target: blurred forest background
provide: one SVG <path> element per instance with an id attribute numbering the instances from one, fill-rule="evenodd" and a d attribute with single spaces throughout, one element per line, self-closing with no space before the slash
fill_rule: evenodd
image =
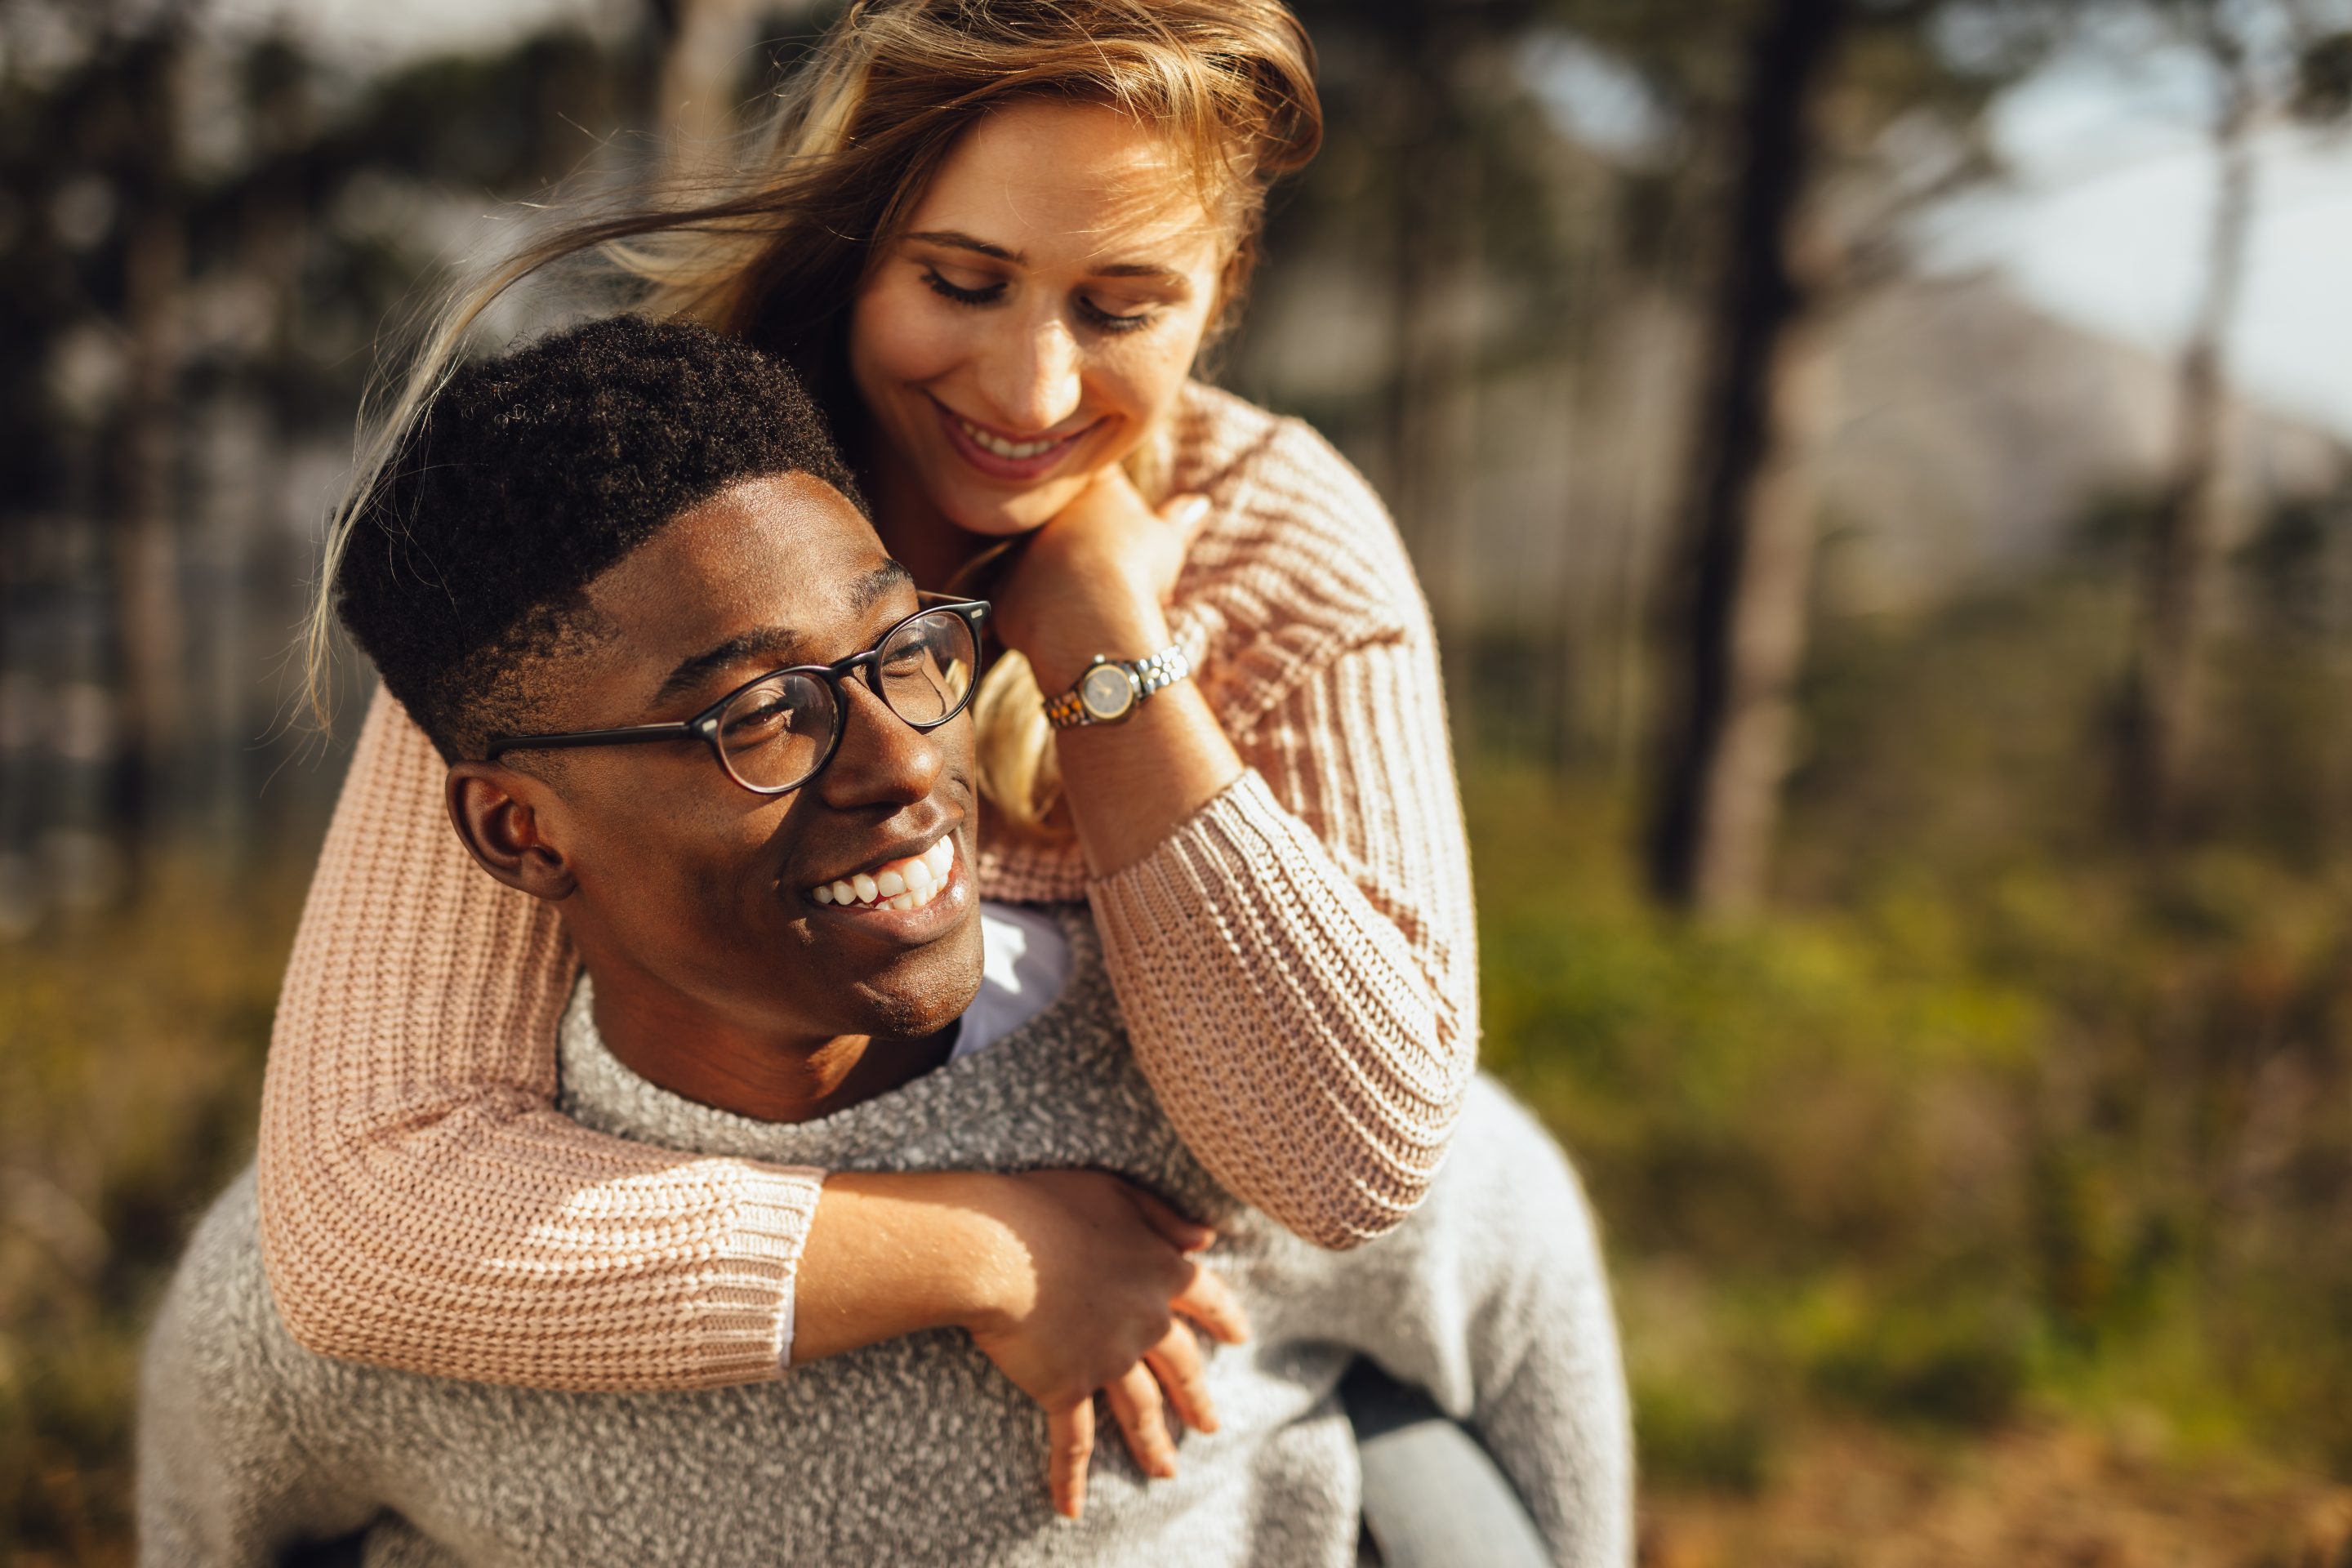
<path id="1" fill-rule="evenodd" d="M 1391 500 L 1440 618 L 1482 900 L 1488 1062 L 1540 1108 L 1581 1163 L 1609 1227 L 1638 1399 L 1649 1563 L 2352 1565 L 2352 15 L 2325 0 L 1312 0 L 1332 133 L 1321 160 L 1280 202 L 1252 309 L 1215 374 L 1331 434 Z M 332 739 L 299 728 L 286 658 L 378 342 L 444 268 L 511 242 L 556 184 L 611 188 L 756 103 L 831 9 L 741 0 L 0 1 L 0 1554 L 28 1563 L 124 1562 L 133 1368 L 142 1322 L 192 1218 L 247 1157 L 276 982 L 367 677 L 347 667 Z"/>

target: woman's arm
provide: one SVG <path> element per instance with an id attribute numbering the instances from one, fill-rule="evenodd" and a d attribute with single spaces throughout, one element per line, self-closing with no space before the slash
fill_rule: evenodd
<path id="1" fill-rule="evenodd" d="M 1312 1242 L 1339 1248 L 1383 1234 L 1412 1210 L 1437 1170 L 1475 1063 L 1476 963 L 1466 844 L 1450 752 L 1433 636 L 1384 516 L 1361 482 L 1329 457 L 1339 483 L 1317 498 L 1261 496 L 1253 525 L 1284 542 L 1252 591 L 1265 619 L 1257 637 L 1233 625 L 1207 658 L 1254 671 L 1247 703 L 1227 718 L 1191 682 L 1158 693 L 1122 725 L 1063 730 L 1056 742 L 1063 786 L 1094 881 L 1088 889 L 1138 1059 L 1192 1152 L 1230 1189 Z M 1168 598 L 1200 516 L 1182 501 L 1154 516 L 1113 470 L 1029 544 L 1000 596 L 1000 631 L 1028 658 L 1044 692 L 1066 690 L 1096 652 L 1136 658 L 1169 643 Z M 1382 561 L 1363 542 L 1369 532 L 1396 557 Z"/>
<path id="2" fill-rule="evenodd" d="M 1094 882 L 1088 890 L 1138 1058 L 1190 1148 L 1232 1190 L 1318 1246 L 1347 1247 L 1391 1230 L 1420 1202 L 1444 1155 L 1476 1060 L 1476 963 L 1467 852 L 1431 647 L 1406 635 L 1350 647 L 1301 677 L 1239 742 L 1248 772 L 1170 830 L 1148 853 Z"/>
<path id="3" fill-rule="evenodd" d="M 278 1008 L 265 1088 L 258 1163 L 263 1237 L 273 1293 L 295 1338 L 316 1352 L 445 1376 L 571 1389 L 686 1389 L 772 1378 L 788 1346 L 794 1269 L 821 1194 L 822 1173 L 672 1153 L 589 1131 L 553 1110 L 555 1028 L 576 964 L 551 909 L 490 879 L 471 864 L 445 817 L 442 760 L 396 705 L 380 691 L 372 707 L 310 889 Z"/>

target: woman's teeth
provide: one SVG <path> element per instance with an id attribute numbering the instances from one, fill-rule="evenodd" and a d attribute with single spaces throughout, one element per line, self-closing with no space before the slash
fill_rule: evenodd
<path id="1" fill-rule="evenodd" d="M 810 897 L 820 905 L 852 905 L 904 910 L 923 908 L 948 887 L 955 859 L 951 837 L 942 837 L 922 854 L 884 863 L 876 868 L 812 889 Z"/>
<path id="2" fill-rule="evenodd" d="M 1007 440 L 959 417 L 957 422 L 964 433 L 977 445 L 995 455 L 1010 459 L 1020 460 L 1040 456 L 1060 444 L 1060 438 L 1022 442 Z"/>

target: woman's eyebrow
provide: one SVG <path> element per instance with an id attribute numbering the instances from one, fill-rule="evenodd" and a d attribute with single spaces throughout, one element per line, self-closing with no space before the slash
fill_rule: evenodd
<path id="1" fill-rule="evenodd" d="M 924 231 L 906 235 L 908 240 L 967 250 L 992 259 L 1025 266 L 1028 259 L 1021 253 L 957 231 Z"/>
<path id="2" fill-rule="evenodd" d="M 1158 282 L 1190 289 L 1190 281 L 1182 272 L 1153 263 L 1135 262 L 1108 264 L 1088 268 L 1089 274 L 1096 277 L 1134 279 Z"/>

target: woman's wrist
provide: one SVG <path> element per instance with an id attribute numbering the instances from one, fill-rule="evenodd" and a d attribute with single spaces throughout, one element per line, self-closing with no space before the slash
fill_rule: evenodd
<path id="1" fill-rule="evenodd" d="M 1142 658 L 1167 647 L 1172 639 L 1164 614 L 1156 604 L 1104 605 L 1076 604 L 1054 616 L 1030 637 L 1030 647 L 1024 648 L 1041 692 L 1048 698 L 1070 689 L 1097 655 L 1122 661 Z"/>
<path id="2" fill-rule="evenodd" d="M 1003 1177 L 985 1172 L 835 1173 L 827 1178 L 797 1270 L 793 1362 L 799 1363 L 929 1329 L 986 1326 L 1011 1310 L 1014 1274 L 1008 1262 L 1009 1230 L 992 1216 L 1001 1207 Z"/>

